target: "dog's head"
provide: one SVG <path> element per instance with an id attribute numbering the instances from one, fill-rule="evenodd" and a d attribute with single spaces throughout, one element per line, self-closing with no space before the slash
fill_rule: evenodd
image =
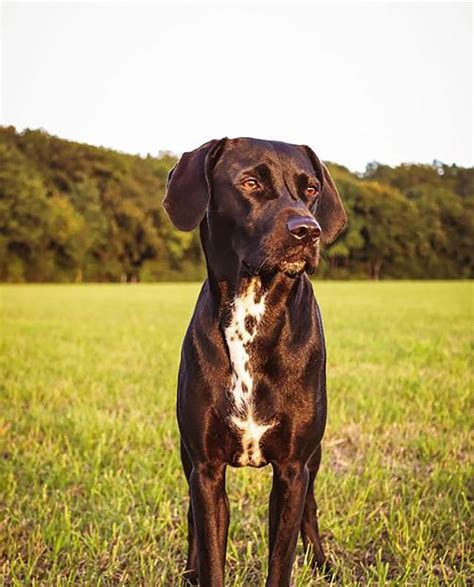
<path id="1" fill-rule="evenodd" d="M 200 223 L 205 225 L 206 243 L 222 253 L 233 251 L 237 256 L 243 269 L 252 274 L 280 271 L 296 276 L 306 270 L 313 271 L 317 265 L 320 241 L 324 244 L 331 243 L 345 227 L 347 218 L 335 185 L 327 169 L 309 147 L 247 138 L 213 140 L 193 151 L 184 154 L 169 175 L 164 206 L 172 222 L 179 230 L 190 231 Z"/>

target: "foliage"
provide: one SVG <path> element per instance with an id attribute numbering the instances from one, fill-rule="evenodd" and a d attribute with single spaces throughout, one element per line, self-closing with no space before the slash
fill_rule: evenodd
<path id="1" fill-rule="evenodd" d="M 0 280 L 13 282 L 30 281 L 141 281 L 199 279 L 204 275 L 204 264 L 197 231 L 187 234 L 174 230 L 161 207 L 167 175 L 176 160 L 171 154 L 143 158 L 59 139 L 41 131 L 18 132 L 12 127 L 0 127 Z M 472 243 L 474 170 L 434 162 L 433 165 L 402 165 L 397 168 L 371 163 L 362 178 L 337 165 L 329 165 L 350 215 L 350 226 L 347 232 L 325 252 L 320 275 L 335 277 L 395 277 L 438 278 L 473 277 Z"/>
<path id="2" fill-rule="evenodd" d="M 401 165 L 395 168 L 374 163 L 370 164 L 362 177 L 356 177 L 340 166 L 329 165 L 349 214 L 350 221 L 349 228 L 327 252 L 328 263 L 322 270 L 334 277 L 407 278 L 468 278 L 474 275 L 473 241 L 474 209 L 472 196 L 474 192 L 474 170 L 443 165 L 435 161 L 432 166 L 422 165 Z"/>
<path id="3" fill-rule="evenodd" d="M 179 444 L 175 413 L 175 386 L 180 344 L 199 288 L 198 284 L 106 285 L 9 285 L 2 288 L 4 321 L 0 361 L 0 585 L 145 585 L 164 586 L 179 585 L 186 552 L 187 485 L 179 462 Z M 323 460 L 316 486 L 323 543 L 335 570 L 334 585 L 472 585 L 473 565 L 471 505 L 473 444 L 470 354 L 473 286 L 468 282 L 418 282 L 315 282 L 314 287 L 324 315 L 328 349 L 329 420 L 323 445 Z M 238 587 L 263 584 L 267 558 L 268 514 L 271 468 L 228 470 L 227 480 L 231 509 L 231 521 L 226 584 Z M 299 542 L 294 584 L 299 587 L 325 584 L 321 577 L 313 582 Z"/>

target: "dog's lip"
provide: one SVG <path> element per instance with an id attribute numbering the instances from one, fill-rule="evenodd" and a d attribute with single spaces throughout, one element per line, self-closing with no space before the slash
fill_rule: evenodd
<path id="1" fill-rule="evenodd" d="M 251 276 L 267 273 L 272 273 L 279 272 L 288 273 L 284 266 L 287 264 L 301 264 L 301 268 L 295 272 L 299 274 L 305 272 L 314 273 L 316 264 L 314 257 L 316 251 L 314 247 L 302 246 L 294 246 L 278 259 L 266 258 L 253 263 L 243 258 L 241 262 L 242 267 L 242 271 Z M 289 273 L 294 274 L 291 270 Z"/>
<path id="2" fill-rule="evenodd" d="M 307 247 L 305 247 L 297 251 L 291 252 L 278 263 L 279 270 L 292 275 L 305 273 L 313 274 L 316 268 L 317 260 L 312 253 L 313 251 L 310 252 Z M 301 268 L 299 268 L 295 271 L 287 271 L 284 265 L 290 265 L 295 263 L 295 266 L 301 264 Z"/>
<path id="3" fill-rule="evenodd" d="M 282 262 L 291 262 L 306 261 L 305 254 L 301 251 L 296 253 L 295 253 L 285 256 L 282 260 Z"/>
<path id="4" fill-rule="evenodd" d="M 300 258 L 294 259 L 285 259 L 281 261 L 278 265 L 278 270 L 288 275 L 293 276 L 301 274 L 305 272 L 308 268 L 308 264 L 307 260 Z"/>

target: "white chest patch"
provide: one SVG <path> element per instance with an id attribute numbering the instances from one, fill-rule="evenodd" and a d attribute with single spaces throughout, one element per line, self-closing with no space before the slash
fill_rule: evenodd
<path id="1" fill-rule="evenodd" d="M 258 293 L 259 281 L 255 278 L 248 282 L 247 287 L 234 300 L 231 315 L 230 325 L 224 330 L 230 356 L 232 371 L 230 394 L 233 402 L 231 420 L 233 424 L 241 433 L 243 451 L 239 459 L 241 465 L 257 466 L 262 464 L 262 456 L 260 448 L 260 441 L 264 433 L 273 426 L 273 423 L 266 424 L 257 422 L 254 415 L 253 379 L 250 353 L 252 344 L 265 311 L 265 294 Z"/>

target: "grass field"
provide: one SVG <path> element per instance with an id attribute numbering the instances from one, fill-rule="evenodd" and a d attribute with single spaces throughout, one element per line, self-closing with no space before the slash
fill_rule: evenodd
<path id="1" fill-rule="evenodd" d="M 0 408 L 0 585 L 177 585 L 184 567 L 186 484 L 180 468 L 175 410 L 175 382 L 181 340 L 198 291 L 198 284 L 124 286 L 7 286 L 2 289 L 2 364 Z M 335 583 L 346 585 L 472 585 L 474 580 L 469 505 L 472 494 L 472 395 L 469 346 L 472 341 L 472 286 L 465 282 L 314 283 L 324 317 L 328 347 L 329 401 L 330 413 L 317 492 L 324 545 L 336 571 Z M 266 567 L 267 502 L 272 471 L 268 468 L 229 470 L 227 482 L 231 505 L 231 523 L 226 584 L 240 586 L 262 586 Z M 323 584 L 323 579 L 311 578 L 300 544 L 294 573 L 296 586 Z"/>

